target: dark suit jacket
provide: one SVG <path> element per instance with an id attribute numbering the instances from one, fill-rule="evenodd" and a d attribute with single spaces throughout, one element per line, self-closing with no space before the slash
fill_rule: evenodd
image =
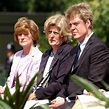
<path id="1" fill-rule="evenodd" d="M 68 44 L 65 43 L 61 45 L 55 55 L 50 67 L 51 71 L 50 72 L 50 79 L 48 85 L 48 87 L 44 88 L 40 88 L 36 90 L 36 94 L 38 99 L 42 99 L 46 98 L 50 99 L 54 99 L 59 91 L 61 90 L 64 78 L 67 74 L 66 69 L 66 67 L 68 64 L 67 60 L 70 54 L 72 48 L 73 47 Z M 52 50 L 51 48 L 50 50 L 48 50 L 43 54 L 40 66 L 40 70 L 38 71 L 41 71 L 42 75 L 43 74 L 46 64 Z"/>
<path id="2" fill-rule="evenodd" d="M 88 41 L 85 47 L 77 64 L 75 68 L 74 68 L 72 72 L 71 71 L 72 67 L 73 66 L 69 66 L 68 66 L 67 70 L 70 70 L 67 72 L 71 72 L 71 73 L 71 74 L 75 74 L 79 76 L 87 79 L 96 85 L 100 88 L 104 88 L 100 81 L 103 80 L 105 80 L 107 76 L 106 76 L 109 71 L 109 65 L 107 65 L 107 61 L 109 64 L 109 51 L 107 49 L 106 45 L 100 41 L 101 40 L 97 38 L 95 34 L 93 34 Z M 67 83 L 67 87 L 63 88 L 59 94 L 57 95 L 63 97 L 67 97 L 74 102 L 76 95 L 81 94 L 83 93 L 83 89 L 76 84 L 70 79 L 68 79 Z M 76 53 L 77 46 L 72 49 L 71 55 L 69 59 L 69 63 L 71 63 L 71 65 L 73 65 L 74 60 Z M 109 82 L 109 78 L 108 81 L 106 82 Z"/>

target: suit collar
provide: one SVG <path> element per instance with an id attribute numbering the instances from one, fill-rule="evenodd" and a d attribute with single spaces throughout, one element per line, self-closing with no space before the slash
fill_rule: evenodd
<path id="1" fill-rule="evenodd" d="M 63 43 L 58 49 L 51 64 L 50 67 L 50 71 L 52 69 L 55 64 L 59 59 L 59 56 L 61 52 L 62 52 L 66 45 L 66 43 Z M 41 64 L 40 68 L 43 69 L 42 72 L 43 72 L 45 67 L 48 59 L 52 51 L 52 48 L 48 50 L 43 54 L 41 62 L 40 66 Z"/>
<path id="2" fill-rule="evenodd" d="M 61 54 L 65 47 L 67 43 L 63 43 L 58 49 L 51 64 L 50 69 L 52 69 L 55 64 L 59 59 L 60 54 Z"/>
<path id="3" fill-rule="evenodd" d="M 79 47 L 76 46 L 74 47 L 73 47 L 70 53 L 70 55 L 68 59 L 69 65 L 67 68 L 67 71 L 70 72 L 73 66 L 74 61 L 76 54 L 77 48 Z"/>
<path id="4" fill-rule="evenodd" d="M 89 39 L 81 55 L 76 67 L 78 67 L 79 64 L 82 63 L 83 60 L 85 59 L 84 56 L 87 52 L 90 46 L 91 44 L 92 46 L 94 39 L 95 41 L 95 34 L 93 33 L 91 37 Z"/>

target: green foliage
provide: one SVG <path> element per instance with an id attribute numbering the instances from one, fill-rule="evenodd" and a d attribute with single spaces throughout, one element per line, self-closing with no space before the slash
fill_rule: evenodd
<path id="1" fill-rule="evenodd" d="M 33 78 L 30 82 L 27 87 L 25 86 L 21 92 L 20 89 L 21 86 L 19 82 L 18 76 L 17 75 L 16 82 L 16 90 L 14 94 L 12 96 L 9 90 L 8 86 L 7 85 L 4 93 L 4 97 L 3 101 L 13 109 L 23 109 L 24 106 L 27 100 L 29 94 L 32 88 L 32 86 L 34 82 L 35 77 L 33 77 Z M 1 99 L 2 101 L 2 98 Z"/>
<path id="2" fill-rule="evenodd" d="M 101 81 L 104 86 L 106 89 L 107 90 L 109 90 L 109 86 L 106 82 L 102 81 Z"/>
<path id="3" fill-rule="evenodd" d="M 74 76 L 71 76 L 71 79 L 77 84 L 84 89 L 85 89 L 89 92 L 90 92 L 97 98 L 102 101 L 105 101 L 106 103 L 105 107 L 107 107 L 105 108 L 109 107 L 109 98 L 106 97 L 103 93 L 99 91 L 99 88 L 89 81 L 83 78 L 76 75 L 72 75 Z"/>
<path id="4" fill-rule="evenodd" d="M 44 34 L 40 34 L 40 38 L 38 42 L 38 46 L 41 51 L 44 52 L 48 49 L 50 48 L 50 44 L 49 46 L 48 41 L 45 35 Z"/>
<path id="5" fill-rule="evenodd" d="M 36 74 L 32 79 L 28 85 L 27 87 L 26 85 L 24 86 L 22 91 L 20 90 L 21 86 L 19 82 L 19 79 L 17 75 L 16 79 L 16 83 L 15 92 L 14 94 L 11 94 L 9 89 L 7 85 L 4 93 L 4 97 L 2 97 L 4 98 L 0 97 L 0 109 L 23 109 L 28 98 L 28 96 L 30 93 L 33 87 L 35 78 L 36 78 L 37 74 L 36 72 Z M 45 109 L 50 109 L 46 106 L 48 105 L 43 105 L 41 106 Z"/>
<path id="6" fill-rule="evenodd" d="M 0 103 L 0 109 L 13 109 L 11 107 L 1 100 Z"/>
<path id="7" fill-rule="evenodd" d="M 6 81 L 7 77 L 6 76 L 6 72 L 4 68 L 1 68 L 0 75 L 0 85 L 4 85 L 4 84 Z M 0 66 L 1 66 L 1 65 L 0 64 Z"/>
<path id="8" fill-rule="evenodd" d="M 45 104 L 46 105 L 42 105 L 40 106 L 44 109 L 50 109 L 50 107 L 49 106 Z"/>
<path id="9" fill-rule="evenodd" d="M 109 24 L 108 26 L 109 22 L 109 16 L 108 18 L 109 14 L 109 7 L 108 9 L 109 5 L 109 1 L 107 0 L 93 0 L 87 3 L 91 4 L 90 5 L 93 11 L 94 15 L 94 29 L 97 34 L 102 40 L 104 42 L 109 46 L 109 36 L 108 38 L 109 30 Z"/>

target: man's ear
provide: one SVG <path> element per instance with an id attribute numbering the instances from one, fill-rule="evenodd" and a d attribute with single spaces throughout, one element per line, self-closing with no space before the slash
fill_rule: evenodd
<path id="1" fill-rule="evenodd" d="M 86 23 L 87 28 L 90 28 L 91 26 L 91 24 L 90 20 L 87 20 Z"/>

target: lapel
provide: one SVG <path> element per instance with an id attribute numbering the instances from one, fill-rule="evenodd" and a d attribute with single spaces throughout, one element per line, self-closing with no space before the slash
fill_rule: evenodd
<path id="1" fill-rule="evenodd" d="M 65 49 L 66 45 L 66 43 L 63 43 L 58 49 L 51 64 L 50 69 L 51 70 L 60 58 L 61 58 L 63 50 Z"/>
<path id="2" fill-rule="evenodd" d="M 63 43 L 58 49 L 51 64 L 50 67 L 50 71 L 52 69 L 61 56 L 62 54 L 62 52 L 66 46 L 66 43 Z M 43 68 L 42 73 L 44 71 L 46 64 L 52 50 L 52 47 L 49 51 L 48 49 L 44 54 L 42 59 L 40 68 Z"/>
<path id="3" fill-rule="evenodd" d="M 88 41 L 81 55 L 79 61 L 78 59 L 77 66 L 74 68 L 76 68 L 80 65 L 81 65 L 84 60 L 86 59 L 85 56 L 86 53 L 89 53 L 89 51 L 88 51 L 91 45 L 92 45 L 95 38 L 95 34 L 93 34 Z"/>
<path id="4" fill-rule="evenodd" d="M 59 59 L 59 55 L 56 53 L 50 66 L 49 72 L 50 71 L 51 71 L 56 63 Z"/>
<path id="5" fill-rule="evenodd" d="M 36 51 L 34 51 L 22 62 L 24 63 L 20 63 L 21 65 L 17 68 L 19 69 L 18 76 L 20 76 L 25 70 L 25 68 L 28 74 L 29 67 L 31 64 L 33 60 L 34 56 L 35 54 L 36 56 Z M 21 57 L 20 55 L 19 60 Z M 22 50 L 22 52 L 23 52 L 23 51 Z M 22 54 L 21 53 L 21 55 L 22 55 Z"/>
<path id="6" fill-rule="evenodd" d="M 70 55 L 68 59 L 68 65 L 67 70 L 68 72 L 72 69 L 74 61 L 76 54 L 78 46 L 77 44 L 77 46 L 73 47 L 70 53 Z"/>
<path id="7" fill-rule="evenodd" d="M 52 49 L 52 48 L 48 50 L 43 54 L 40 65 L 40 68 L 37 79 L 37 86 L 43 78 L 41 77 L 43 77 L 43 73 L 46 66 L 46 64 L 51 53 Z M 63 49 L 65 46 L 63 43 L 58 49 L 58 50 L 55 55 L 49 69 L 49 72 L 51 72 L 55 65 L 56 63 L 57 65 L 57 61 L 59 60 L 60 56 L 61 52 L 62 54 Z"/>
<path id="8" fill-rule="evenodd" d="M 43 54 L 41 60 L 39 71 L 37 77 L 37 86 L 39 84 L 43 76 L 43 73 L 48 59 L 50 55 L 51 50 L 52 49 L 48 50 L 44 53 Z"/>

